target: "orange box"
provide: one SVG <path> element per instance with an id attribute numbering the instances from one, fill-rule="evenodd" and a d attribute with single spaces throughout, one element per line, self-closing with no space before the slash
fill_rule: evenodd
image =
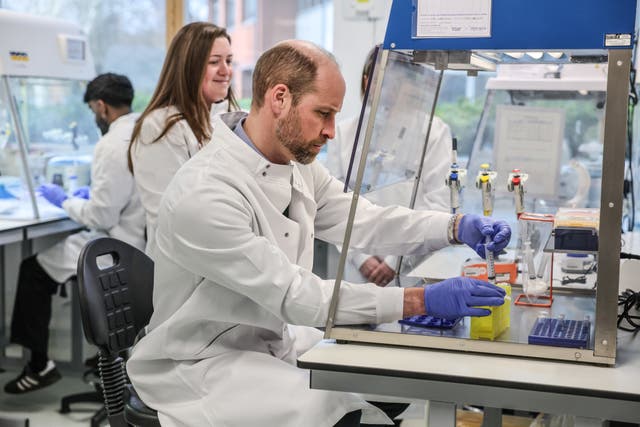
<path id="1" fill-rule="evenodd" d="M 512 259 L 506 259 L 504 260 L 496 260 L 495 265 L 496 283 L 501 282 L 506 282 L 511 284 L 515 283 L 518 275 L 516 262 Z M 487 265 L 485 260 L 478 258 L 474 258 L 466 261 L 462 268 L 462 276 L 488 281 Z"/>

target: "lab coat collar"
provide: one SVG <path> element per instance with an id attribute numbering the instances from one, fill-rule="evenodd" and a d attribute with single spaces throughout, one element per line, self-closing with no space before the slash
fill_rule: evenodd
<path id="1" fill-rule="evenodd" d="M 130 120 L 137 120 L 141 113 L 131 112 L 126 114 L 120 116 L 114 120 L 114 121 L 109 124 L 109 131 L 113 130 L 113 129 L 121 123 L 127 122 Z"/>
<path id="2" fill-rule="evenodd" d="M 253 172 L 254 176 L 279 178 L 290 177 L 291 184 L 295 190 L 303 194 L 308 195 L 309 191 L 305 186 L 299 167 L 307 167 L 294 162 L 290 162 L 286 165 L 276 164 L 271 162 L 255 151 L 247 144 L 238 137 L 233 130 L 239 121 L 248 116 L 246 112 L 231 112 L 216 116 L 214 119 L 214 129 L 212 141 L 216 142 L 225 141 L 225 144 L 233 147 L 230 151 L 231 155 Z"/>

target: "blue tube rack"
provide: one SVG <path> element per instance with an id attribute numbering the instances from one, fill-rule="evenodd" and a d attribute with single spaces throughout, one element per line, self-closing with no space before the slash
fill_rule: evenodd
<path id="1" fill-rule="evenodd" d="M 453 328 L 459 323 L 462 318 L 448 319 L 440 318 L 427 315 L 416 315 L 399 320 L 398 322 L 405 325 L 421 327 L 426 328 L 449 329 Z"/>
<path id="2" fill-rule="evenodd" d="M 589 320 L 571 320 L 552 318 L 538 318 L 534 324 L 529 335 L 528 340 L 529 344 L 543 345 L 574 348 L 587 348 L 589 342 L 591 325 Z"/>

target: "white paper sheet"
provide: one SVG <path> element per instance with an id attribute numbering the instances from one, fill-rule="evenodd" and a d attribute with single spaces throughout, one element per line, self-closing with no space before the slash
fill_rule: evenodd
<path id="1" fill-rule="evenodd" d="M 491 37 L 491 0 L 418 0 L 417 7 L 416 37 L 487 37 Z"/>
<path id="2" fill-rule="evenodd" d="M 562 143 L 564 134 L 565 118 L 565 110 L 554 108 L 542 108 L 519 106 L 497 105 L 494 147 L 495 169 L 498 173 L 499 184 L 496 189 L 506 191 L 506 181 L 508 174 L 515 167 L 530 176 L 526 184 L 526 192 L 532 196 L 556 196 L 558 192 Z"/>

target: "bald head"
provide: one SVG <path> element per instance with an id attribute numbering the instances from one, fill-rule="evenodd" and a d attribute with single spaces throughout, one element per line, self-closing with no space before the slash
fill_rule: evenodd
<path id="1" fill-rule="evenodd" d="M 316 90 L 315 84 L 318 74 L 318 69 L 327 66 L 338 71 L 338 66 L 334 56 L 324 49 L 310 42 L 301 40 L 287 40 L 279 43 L 262 54 L 256 64 L 253 75 L 253 92 L 252 107 L 261 108 L 264 102 L 264 97 L 268 90 L 278 84 L 283 84 L 287 86 L 292 96 L 292 102 L 295 107 L 299 101 L 301 96 Z"/>

